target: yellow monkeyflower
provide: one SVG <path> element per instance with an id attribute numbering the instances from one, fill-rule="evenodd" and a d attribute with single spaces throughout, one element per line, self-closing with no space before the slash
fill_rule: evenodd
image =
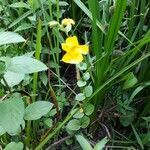
<path id="1" fill-rule="evenodd" d="M 75 21 L 74 20 L 69 18 L 64 18 L 66 19 L 63 19 L 61 23 L 63 26 L 74 25 L 75 23 Z"/>
<path id="2" fill-rule="evenodd" d="M 89 46 L 87 45 L 79 45 L 79 44 L 78 40 L 76 36 L 72 36 L 74 37 L 68 37 L 65 42 L 66 43 L 62 43 L 62 49 L 67 53 L 63 56 L 62 60 L 63 62 L 73 64 L 78 64 L 83 61 L 83 57 L 82 54 L 86 55 L 89 51 Z"/>

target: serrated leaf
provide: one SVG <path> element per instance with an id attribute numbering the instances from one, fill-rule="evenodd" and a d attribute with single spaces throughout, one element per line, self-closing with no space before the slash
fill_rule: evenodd
<path id="1" fill-rule="evenodd" d="M 2 45 L 16 43 L 25 42 L 25 39 L 23 37 L 16 33 L 12 32 L 0 32 L 0 47 Z"/>
<path id="2" fill-rule="evenodd" d="M 45 115 L 52 109 L 53 105 L 52 103 L 45 101 L 38 101 L 33 103 L 26 107 L 28 108 L 25 109 L 25 113 L 24 118 L 26 120 L 35 120 L 39 119 L 43 116 Z"/>
<path id="3" fill-rule="evenodd" d="M 17 56 L 12 58 L 11 57 L 11 61 L 10 64 L 7 69 L 10 71 L 18 73 L 22 73 L 26 74 L 33 73 L 41 71 L 47 70 L 47 66 L 38 60 L 35 59 L 30 57 L 24 56 Z"/>

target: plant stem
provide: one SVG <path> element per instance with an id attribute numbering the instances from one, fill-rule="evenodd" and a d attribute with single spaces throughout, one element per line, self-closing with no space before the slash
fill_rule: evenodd
<path id="1" fill-rule="evenodd" d="M 4 77 L 2 77 L 2 79 L 9 92 L 11 94 L 12 94 L 11 89 L 8 84 Z"/>
<path id="2" fill-rule="evenodd" d="M 37 33 L 36 47 L 35 58 L 38 60 L 40 60 L 41 46 L 41 37 L 42 31 L 41 26 L 42 28 L 42 22 L 39 18 L 38 22 Z M 33 94 L 36 94 L 37 88 L 38 73 L 34 73 L 33 78 Z M 33 96 L 32 100 L 34 103 L 35 99 L 35 96 Z"/>
<path id="3" fill-rule="evenodd" d="M 42 147 L 55 135 L 56 135 L 57 132 L 68 122 L 79 109 L 75 110 L 74 110 L 69 113 L 62 123 L 57 126 L 59 127 L 57 127 L 53 130 L 54 131 L 50 133 L 44 140 L 39 143 L 39 145 L 34 149 L 37 150 L 41 150 Z"/>

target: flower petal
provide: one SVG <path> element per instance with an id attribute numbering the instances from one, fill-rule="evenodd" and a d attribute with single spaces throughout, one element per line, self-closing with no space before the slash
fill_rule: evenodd
<path id="1" fill-rule="evenodd" d="M 72 36 L 74 37 L 68 37 L 66 40 L 66 44 L 71 44 L 69 45 L 75 46 L 79 45 L 78 40 L 76 36 Z"/>
<path id="2" fill-rule="evenodd" d="M 89 46 L 87 45 L 80 45 L 76 47 L 76 50 L 80 53 L 86 55 L 89 51 Z"/>
<path id="3" fill-rule="evenodd" d="M 82 54 L 78 53 L 70 52 L 69 54 L 69 52 L 65 54 L 62 59 L 63 62 L 73 64 L 80 64 L 78 63 L 82 62 L 83 58 Z"/>
<path id="4" fill-rule="evenodd" d="M 66 18 L 62 20 L 61 24 L 65 26 L 70 25 L 74 25 L 75 24 L 74 20 L 69 18 Z"/>
<path id="5" fill-rule="evenodd" d="M 61 46 L 64 51 L 69 52 L 71 50 L 72 46 L 71 44 L 62 43 Z"/>

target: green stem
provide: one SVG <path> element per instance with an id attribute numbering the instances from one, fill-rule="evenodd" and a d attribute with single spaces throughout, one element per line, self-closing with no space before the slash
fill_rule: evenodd
<path id="1" fill-rule="evenodd" d="M 36 47 L 35 58 L 38 60 L 40 60 L 41 46 L 41 40 L 42 28 L 41 30 L 42 24 L 42 22 L 39 18 L 38 22 L 37 33 Z M 33 78 L 33 94 L 36 94 L 37 88 L 38 73 L 34 73 Z M 35 97 L 34 95 L 32 101 L 34 102 L 35 101 Z"/>
<path id="2" fill-rule="evenodd" d="M 2 77 L 2 79 L 9 92 L 11 94 L 12 94 L 11 89 L 8 84 L 4 77 Z"/>
<path id="3" fill-rule="evenodd" d="M 69 121 L 78 110 L 79 109 L 75 110 L 74 110 L 69 113 L 62 123 L 58 125 L 58 127 L 54 129 L 52 133 L 51 133 L 42 141 L 41 142 L 35 149 L 36 150 L 41 150 L 42 147 L 55 135 L 56 135 L 57 132 Z"/>

